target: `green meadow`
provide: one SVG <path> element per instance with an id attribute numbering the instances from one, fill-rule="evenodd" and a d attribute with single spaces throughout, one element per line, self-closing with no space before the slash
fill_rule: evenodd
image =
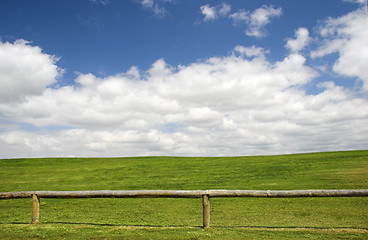
<path id="1" fill-rule="evenodd" d="M 118 199 L 41 199 L 40 210 L 40 224 L 31 225 L 31 199 L 0 200 L 0 239 L 368 239 L 368 198 L 302 198 L 280 199 L 252 198 L 211 198 L 211 226 L 208 230 L 202 229 L 202 199 L 168 199 L 164 198 Z M 119 158 L 57 158 L 25 159 L 0 159 L 0 192 L 44 190 L 148 190 L 152 189 L 175 190 L 235 189 L 252 190 L 296 190 L 319 189 L 368 189 L 368 151 L 347 151 L 269 156 L 225 157 L 145 157 Z"/>

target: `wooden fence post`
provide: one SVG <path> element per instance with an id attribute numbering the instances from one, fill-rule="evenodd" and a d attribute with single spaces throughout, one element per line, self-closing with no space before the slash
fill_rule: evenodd
<path id="1" fill-rule="evenodd" d="M 203 227 L 204 229 L 208 229 L 210 225 L 210 201 L 209 196 L 207 193 L 206 195 L 202 195 L 203 214 Z"/>
<path id="2" fill-rule="evenodd" d="M 39 215 L 40 201 L 39 197 L 35 194 L 32 194 L 32 224 L 36 224 L 39 223 Z"/>

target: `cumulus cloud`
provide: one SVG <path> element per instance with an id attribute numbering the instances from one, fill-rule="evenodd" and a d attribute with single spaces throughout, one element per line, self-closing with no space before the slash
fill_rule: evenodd
<path id="1" fill-rule="evenodd" d="M 295 33 L 295 39 L 288 39 L 288 40 L 285 46 L 287 48 L 293 52 L 297 52 L 301 50 L 308 45 L 311 40 L 310 36 L 309 38 L 309 33 L 308 29 L 304 28 L 299 28 Z"/>
<path id="2" fill-rule="evenodd" d="M 207 4 L 200 7 L 201 12 L 204 16 L 203 21 L 212 21 L 221 17 L 228 17 L 233 20 L 233 24 L 237 26 L 241 26 L 245 25 L 246 27 L 245 33 L 249 36 L 256 37 L 264 37 L 266 34 L 265 26 L 270 23 L 270 18 L 275 17 L 281 16 L 282 12 L 282 8 L 275 8 L 270 5 L 265 5 L 253 11 L 247 11 L 243 9 L 239 10 L 234 13 L 230 14 L 231 8 L 229 4 L 223 3 L 216 6 L 211 6 Z"/>
<path id="3" fill-rule="evenodd" d="M 231 10 L 231 6 L 229 4 L 223 3 L 221 4 L 216 6 L 212 6 L 212 7 L 208 4 L 204 5 L 200 7 L 201 11 L 201 12 L 204 16 L 204 21 L 208 21 L 217 19 L 220 15 L 220 17 L 224 17 L 228 15 Z"/>
<path id="4" fill-rule="evenodd" d="M 270 53 L 270 51 L 268 50 L 264 50 L 263 48 L 254 46 L 254 45 L 250 47 L 246 47 L 239 45 L 234 48 L 234 51 L 240 54 L 244 55 L 248 57 L 261 56 L 263 57 L 266 53 Z"/>
<path id="5" fill-rule="evenodd" d="M 231 6 L 229 4 L 223 3 L 222 4 L 218 6 L 218 11 L 220 16 L 227 16 L 231 10 Z"/>
<path id="6" fill-rule="evenodd" d="M 357 96 L 352 92 L 331 82 L 320 83 L 321 92 L 317 95 L 309 95 L 303 90 L 304 86 L 312 82 L 319 74 L 306 64 L 306 58 L 298 52 L 292 52 L 278 62 L 269 62 L 265 56 L 268 51 L 256 46 L 236 46 L 231 55 L 220 57 L 215 57 L 183 66 L 172 66 L 163 59 L 156 60 L 144 74 L 134 65 L 127 72 L 101 78 L 89 73 L 77 75 L 74 85 L 52 88 L 46 86 L 54 82 L 57 71 L 51 56 L 44 53 L 38 48 L 22 42 L 21 46 L 34 51 L 45 58 L 54 71 L 52 80 L 44 82 L 38 91 L 27 95 L 22 101 L 0 103 L 1 118 L 5 124 L 0 124 L 0 151 L 3 157 L 68 156 L 122 156 L 155 155 L 208 156 L 269 154 L 366 148 L 368 144 L 368 118 L 367 99 Z M 5 52 L 5 59 L 17 55 L 17 51 Z M 26 85 L 35 80 L 23 76 L 22 83 Z M 20 42 L 4 44 L 10 47 L 19 47 Z M 2 74 L 6 73 L 6 69 L 2 69 Z M 11 82 L 13 78 L 4 78 Z"/>
<path id="7" fill-rule="evenodd" d="M 170 0 L 138 0 L 138 1 L 141 5 L 144 8 L 153 11 L 154 15 L 161 18 L 165 17 L 166 13 L 166 9 L 160 2 L 168 3 L 172 3 L 174 1 Z"/>
<path id="8" fill-rule="evenodd" d="M 204 5 L 200 7 L 202 14 L 205 15 L 204 20 L 205 21 L 213 20 L 216 19 L 217 15 L 216 17 L 216 11 L 215 7 L 210 7 L 210 5 L 206 4 L 208 5 Z"/>
<path id="9" fill-rule="evenodd" d="M 152 8 L 154 5 L 154 0 L 141 0 L 140 2 L 142 6 L 149 8 Z"/>
<path id="10" fill-rule="evenodd" d="M 339 18 L 329 18 L 320 26 L 319 31 L 323 44 L 316 50 L 311 53 L 312 58 L 321 57 L 334 53 L 338 53 L 339 56 L 333 66 L 333 70 L 337 73 L 346 76 L 359 78 L 363 83 L 363 88 L 366 92 L 368 89 L 368 73 L 367 69 L 368 55 L 368 32 L 366 28 L 368 24 L 368 16 L 366 11 L 363 7 Z"/>
<path id="11" fill-rule="evenodd" d="M 56 82 L 56 78 L 62 73 L 62 69 L 58 68 L 56 63 L 59 59 L 54 56 L 43 53 L 41 48 L 36 46 L 31 46 L 30 43 L 24 40 L 18 40 L 12 44 L 13 43 L 4 42 L 6 43 L 0 42 L 0 86 L 1 84 L 0 93 L 0 102 L 22 101 L 29 96 L 41 94 L 47 86 L 49 86 Z"/>
<path id="12" fill-rule="evenodd" d="M 282 8 L 275 8 L 270 5 L 263 5 L 263 6 L 253 11 L 247 11 L 243 9 L 238 11 L 234 13 L 229 16 L 233 20 L 235 25 L 242 24 L 246 24 L 247 28 L 245 32 L 247 36 L 262 37 L 266 36 L 265 25 L 270 24 L 270 18 L 277 17 L 281 16 L 282 12 Z"/>
<path id="13" fill-rule="evenodd" d="M 110 4 L 110 1 L 108 0 L 91 0 L 89 1 L 95 4 L 99 4 L 103 6 L 105 6 Z"/>
<path id="14" fill-rule="evenodd" d="M 342 0 L 346 2 L 356 3 L 362 5 L 363 5 L 367 4 L 367 0 Z"/>

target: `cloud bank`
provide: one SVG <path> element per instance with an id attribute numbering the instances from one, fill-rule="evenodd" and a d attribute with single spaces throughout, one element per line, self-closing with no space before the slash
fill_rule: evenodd
<path id="1" fill-rule="evenodd" d="M 336 51 L 339 55 L 332 70 L 337 73 L 355 77 L 365 84 L 358 90 L 345 88 L 327 80 L 319 84 L 320 93 L 315 95 L 306 93 L 305 86 L 312 83 L 320 74 L 313 66 L 308 66 L 306 57 L 299 52 L 309 43 L 309 31 L 304 28 L 297 28 L 294 39 L 288 39 L 285 47 L 291 51 L 285 58 L 275 62 L 268 61 L 267 56 L 271 51 L 255 46 L 237 46 L 228 56 L 214 57 L 186 65 L 173 66 L 159 58 L 146 72 L 133 65 L 127 72 L 101 78 L 89 73 L 78 75 L 73 85 L 57 87 L 57 76 L 62 73 L 55 57 L 44 52 L 39 47 L 22 40 L 0 44 L 0 73 L 2 84 L 0 108 L 0 151 L 3 157 L 91 156 L 179 155 L 184 156 L 223 156 L 288 153 L 317 151 L 363 149 L 368 145 L 368 101 L 366 97 L 366 73 L 363 68 L 368 52 L 356 49 L 367 49 L 366 31 L 362 31 L 362 23 L 368 18 L 359 10 L 341 17 L 327 20 L 320 28 L 321 45 L 310 54 L 315 58 L 321 58 Z M 351 67 L 352 71 L 346 72 L 342 68 L 350 65 L 355 62 Z"/>

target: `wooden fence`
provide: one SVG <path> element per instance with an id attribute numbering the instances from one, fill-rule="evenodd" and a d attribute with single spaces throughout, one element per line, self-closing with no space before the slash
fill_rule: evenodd
<path id="1" fill-rule="evenodd" d="M 282 191 L 260 190 L 119 190 L 115 191 L 107 190 L 85 191 L 32 191 L 10 192 L 0 192 L 0 199 L 32 198 L 32 224 L 39 223 L 40 198 L 202 198 L 203 212 L 203 228 L 209 228 L 210 224 L 210 198 L 221 197 L 240 197 L 279 198 L 292 198 L 315 197 L 368 197 L 368 189 L 361 189 L 359 190 L 300 190 Z"/>

